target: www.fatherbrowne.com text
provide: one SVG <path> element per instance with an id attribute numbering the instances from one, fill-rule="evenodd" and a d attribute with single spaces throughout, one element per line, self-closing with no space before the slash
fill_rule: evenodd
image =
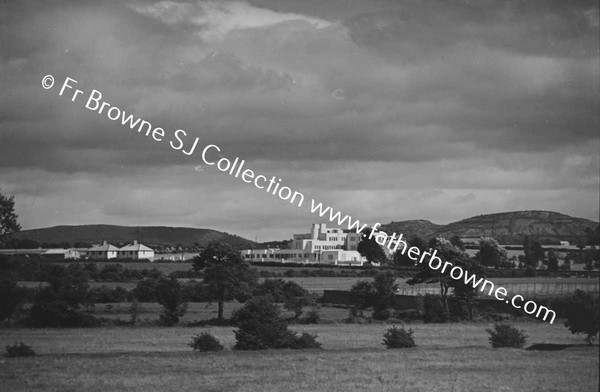
<path id="1" fill-rule="evenodd" d="M 222 149 L 213 143 L 197 150 L 200 138 L 196 137 L 192 142 L 187 138 L 188 134 L 184 129 L 178 129 L 166 140 L 166 130 L 160 127 L 155 127 L 149 122 L 126 112 L 118 107 L 107 102 L 100 91 L 93 89 L 88 95 L 81 89 L 75 88 L 79 81 L 66 76 L 58 95 L 62 96 L 70 93 L 70 102 L 85 102 L 85 109 L 105 115 L 112 121 L 118 121 L 123 125 L 158 142 L 168 141 L 171 148 L 189 156 L 198 151 L 204 163 L 209 166 L 216 166 L 218 170 L 225 172 L 247 183 L 252 183 L 258 189 L 262 190 L 300 207 L 304 205 L 305 195 L 281 184 L 282 178 L 256 173 L 251 169 L 245 167 L 245 161 L 236 156 L 233 160 L 221 155 Z M 549 318 L 550 325 L 554 322 L 556 315 L 554 311 L 533 301 L 527 301 L 520 295 L 515 295 L 509 298 L 506 288 L 500 286 L 496 287 L 491 281 L 481 278 L 448 261 L 443 260 L 437 256 L 437 250 L 423 251 L 415 246 L 409 247 L 403 238 L 403 234 L 389 236 L 376 228 L 382 225 L 376 222 L 368 235 L 369 239 L 375 237 L 376 242 L 394 252 L 400 252 L 419 264 L 427 264 L 432 270 L 437 271 L 474 288 L 510 305 L 545 321 Z M 366 237 L 365 231 L 368 226 L 342 213 L 311 199 L 310 212 L 318 215 L 341 227 L 347 225 L 348 230 L 354 230 Z M 47 90 L 53 87 L 55 78 L 51 75 L 46 75 L 42 80 L 42 87 Z M 78 99 L 87 95 L 87 99 Z"/>

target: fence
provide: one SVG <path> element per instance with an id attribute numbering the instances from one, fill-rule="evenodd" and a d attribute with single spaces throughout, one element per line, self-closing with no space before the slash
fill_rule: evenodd
<path id="1" fill-rule="evenodd" d="M 580 290 L 595 293 L 600 293 L 600 281 L 593 282 L 563 283 L 513 283 L 499 284 L 495 285 L 496 288 L 501 286 L 506 288 L 509 295 L 521 295 L 526 298 L 547 297 L 572 294 L 576 290 Z M 439 284 L 415 285 L 414 286 L 402 284 L 396 294 L 402 295 L 415 296 L 429 294 L 440 294 L 440 289 Z M 489 290 L 489 285 L 486 286 L 485 295 Z"/>

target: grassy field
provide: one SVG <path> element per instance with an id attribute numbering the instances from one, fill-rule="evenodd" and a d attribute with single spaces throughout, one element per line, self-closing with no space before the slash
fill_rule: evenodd
<path id="1" fill-rule="evenodd" d="M 598 348 L 581 345 L 583 337 L 571 335 L 564 326 L 533 322 L 520 322 L 515 325 L 529 334 L 528 344 L 543 343 L 572 345 L 560 351 L 544 351 L 490 348 L 485 330 L 492 325 L 485 323 L 439 324 L 414 324 L 417 349 L 387 350 L 381 345 L 381 337 L 388 325 L 358 325 L 336 324 L 301 326 L 293 328 L 318 334 L 324 350 L 243 352 L 230 351 L 207 354 L 194 353 L 187 345 L 193 335 L 204 330 L 200 328 L 109 328 L 87 329 L 0 329 L 0 346 L 22 341 L 32 345 L 39 355 L 28 358 L 7 358 L 0 360 L 0 389 L 8 391 L 285 391 L 526 391 L 598 391 Z M 234 342 L 232 327 L 213 327 L 209 330 L 229 348 Z"/>

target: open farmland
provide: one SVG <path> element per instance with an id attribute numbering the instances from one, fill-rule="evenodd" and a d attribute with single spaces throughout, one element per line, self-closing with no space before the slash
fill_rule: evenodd
<path id="1" fill-rule="evenodd" d="M 487 342 L 487 323 L 435 324 L 413 324 L 417 349 L 385 350 L 381 344 L 381 337 L 388 325 L 358 325 L 336 324 L 303 326 L 293 328 L 318 334 L 324 350 L 272 350 L 257 352 L 238 352 L 227 350 L 220 353 L 201 354 L 192 352 L 186 343 L 203 328 L 109 328 L 87 329 L 0 329 L 0 345 L 23 341 L 33 346 L 40 355 L 35 357 L 4 359 L 0 362 L 0 381 L 6 391 L 105 391 L 109 390 L 148 391 L 346 391 L 572 391 L 582 392 L 598 390 L 598 348 L 581 345 L 583 338 L 571 335 L 563 326 L 532 322 L 520 322 L 515 325 L 530 335 L 529 343 L 548 343 L 565 345 L 561 351 L 544 351 L 490 348 Z M 210 331 L 228 347 L 235 341 L 231 327 L 211 327 Z"/>

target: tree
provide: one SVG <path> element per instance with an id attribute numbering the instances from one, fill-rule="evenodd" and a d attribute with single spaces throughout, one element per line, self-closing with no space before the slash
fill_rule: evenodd
<path id="1" fill-rule="evenodd" d="M 286 322 L 280 315 L 278 307 L 271 302 L 271 298 L 267 297 L 254 297 L 241 308 L 235 311 L 233 315 L 232 320 L 238 328 L 234 332 L 236 339 L 236 343 L 233 348 L 236 350 L 255 350 L 289 348 L 293 349 L 314 348 L 320 347 L 320 343 L 315 340 L 316 336 L 304 333 L 299 336 L 294 332 L 289 330 Z"/>
<path id="2" fill-rule="evenodd" d="M 8 276 L 0 278 L 0 326 L 9 322 L 12 317 L 17 313 L 23 301 L 25 294 L 23 288 L 18 287 L 16 279 L 15 280 Z"/>
<path id="3" fill-rule="evenodd" d="M 354 307 L 354 311 L 363 310 L 373 306 L 376 302 L 377 292 L 372 283 L 368 281 L 364 280 L 360 280 L 353 285 L 350 290 L 349 294 L 349 298 Z"/>
<path id="4" fill-rule="evenodd" d="M 485 266 L 492 266 L 497 269 L 501 266 L 506 265 L 507 261 L 507 254 L 506 250 L 502 249 L 499 244 L 498 241 L 493 238 L 489 237 L 481 237 L 479 245 L 480 245 L 480 249 L 476 256 L 476 257 L 481 264 Z"/>
<path id="5" fill-rule="evenodd" d="M 12 234 L 19 231 L 21 227 L 17 222 L 18 215 L 14 211 L 14 196 L 7 197 L 0 193 L 0 243 L 4 242 Z"/>
<path id="6" fill-rule="evenodd" d="M 157 302 L 157 291 L 159 283 L 159 280 L 154 278 L 146 278 L 138 281 L 136 287 L 132 291 L 133 296 L 140 302 Z"/>
<path id="7" fill-rule="evenodd" d="M 450 238 L 450 240 L 451 244 L 463 251 L 465 250 L 465 246 L 463 242 L 459 236 L 457 235 L 455 235 Z"/>
<path id="8" fill-rule="evenodd" d="M 599 297 L 581 290 L 576 290 L 570 302 L 570 304 L 567 310 L 567 320 L 564 325 L 574 334 L 584 333 L 587 334 L 587 340 L 589 344 L 592 344 L 594 337 L 600 332 L 600 301 Z"/>
<path id="9" fill-rule="evenodd" d="M 547 258 L 548 260 L 547 265 L 548 271 L 553 272 L 557 272 L 559 271 L 558 258 L 553 250 L 549 250 L 547 254 Z"/>
<path id="10" fill-rule="evenodd" d="M 357 251 L 364 257 L 366 258 L 369 263 L 383 263 L 387 261 L 387 257 L 381 245 L 376 242 L 376 235 L 374 232 L 370 239 L 368 235 L 363 233 L 360 241 L 357 247 Z M 372 233 L 372 229 L 367 228 L 366 232 Z"/>
<path id="11" fill-rule="evenodd" d="M 164 325 L 171 326 L 176 324 L 179 322 L 179 318 L 183 316 L 187 309 L 187 304 L 183 300 L 183 293 L 180 285 L 176 278 L 171 277 L 170 279 L 164 278 L 159 280 L 156 291 L 157 298 L 157 302 L 162 305 L 163 309 L 159 316 L 160 320 Z"/>
<path id="12" fill-rule="evenodd" d="M 30 311 L 29 324 L 35 327 L 74 327 L 95 325 L 97 321 L 94 317 L 84 314 L 81 310 L 82 306 L 89 304 L 88 285 L 87 279 L 81 267 L 76 265 L 65 268 L 58 265 L 51 264 L 43 266 L 40 274 L 49 285 L 39 290 L 33 301 Z"/>
<path id="13" fill-rule="evenodd" d="M 459 280 L 452 279 L 450 276 L 450 269 L 446 269 L 444 273 L 439 270 L 432 270 L 426 262 L 419 265 L 419 271 L 411 279 L 407 280 L 407 284 L 439 283 L 440 287 L 440 295 L 446 312 L 450 314 L 448 302 L 448 296 L 451 288 L 456 298 L 467 306 L 469 317 L 472 317 L 472 299 L 478 292 L 470 285 L 466 285 L 463 279 Z M 430 247 L 437 249 L 437 256 L 445 262 L 450 262 L 453 266 L 457 266 L 470 273 L 482 278 L 482 271 L 478 262 L 470 258 L 466 253 L 443 238 L 438 238 L 430 240 Z"/>
<path id="14" fill-rule="evenodd" d="M 373 318 L 378 319 L 387 319 L 389 316 L 387 309 L 392 306 L 394 295 L 398 287 L 395 281 L 396 277 L 391 271 L 379 272 L 374 278 L 373 282 L 365 281 L 360 281 L 354 284 L 350 291 L 350 301 L 354 304 L 355 310 L 363 310 L 369 308 L 373 308 Z"/>
<path id="15" fill-rule="evenodd" d="M 241 302 L 248 300 L 252 294 L 252 291 L 258 280 L 258 275 L 255 270 L 250 267 L 248 263 L 242 260 L 240 253 L 227 244 L 222 243 L 217 241 L 213 241 L 196 257 L 192 260 L 193 264 L 193 270 L 204 272 L 204 282 L 207 286 L 207 291 L 210 297 L 218 302 L 218 320 L 222 322 L 224 319 L 223 315 L 224 311 L 224 302 L 230 298 L 234 298 Z"/>
<path id="16" fill-rule="evenodd" d="M 523 243 L 524 256 L 523 261 L 526 267 L 530 267 L 536 269 L 538 265 L 539 261 L 543 259 L 545 255 L 544 251 L 540 243 L 536 240 L 532 240 L 526 235 L 525 235 Z"/>
<path id="17" fill-rule="evenodd" d="M 233 349 L 242 350 L 256 350 L 272 348 L 284 348 L 289 346 L 293 335 L 287 328 L 287 324 L 284 319 L 280 317 L 280 312 L 277 306 L 267 297 L 256 297 L 249 301 L 241 308 L 235 311 L 232 318 L 233 322 L 239 329 L 235 331 L 236 343 Z"/>
<path id="18" fill-rule="evenodd" d="M 393 259 L 394 264 L 398 266 L 415 266 L 415 261 L 409 258 L 406 251 L 403 254 L 402 249 L 399 248 L 394 254 Z M 422 237 L 415 235 L 410 238 L 407 242 L 407 248 L 416 247 L 421 250 L 421 252 L 425 251 L 427 247 L 427 241 Z"/>
<path id="19" fill-rule="evenodd" d="M 310 306 L 315 306 L 317 302 L 315 296 L 310 294 L 309 292 L 293 281 L 285 281 L 281 279 L 265 279 L 262 283 L 256 286 L 253 293 L 254 296 L 270 296 L 273 302 L 284 303 L 284 308 L 294 312 L 294 319 L 298 319 L 303 312 L 305 307 Z"/>

